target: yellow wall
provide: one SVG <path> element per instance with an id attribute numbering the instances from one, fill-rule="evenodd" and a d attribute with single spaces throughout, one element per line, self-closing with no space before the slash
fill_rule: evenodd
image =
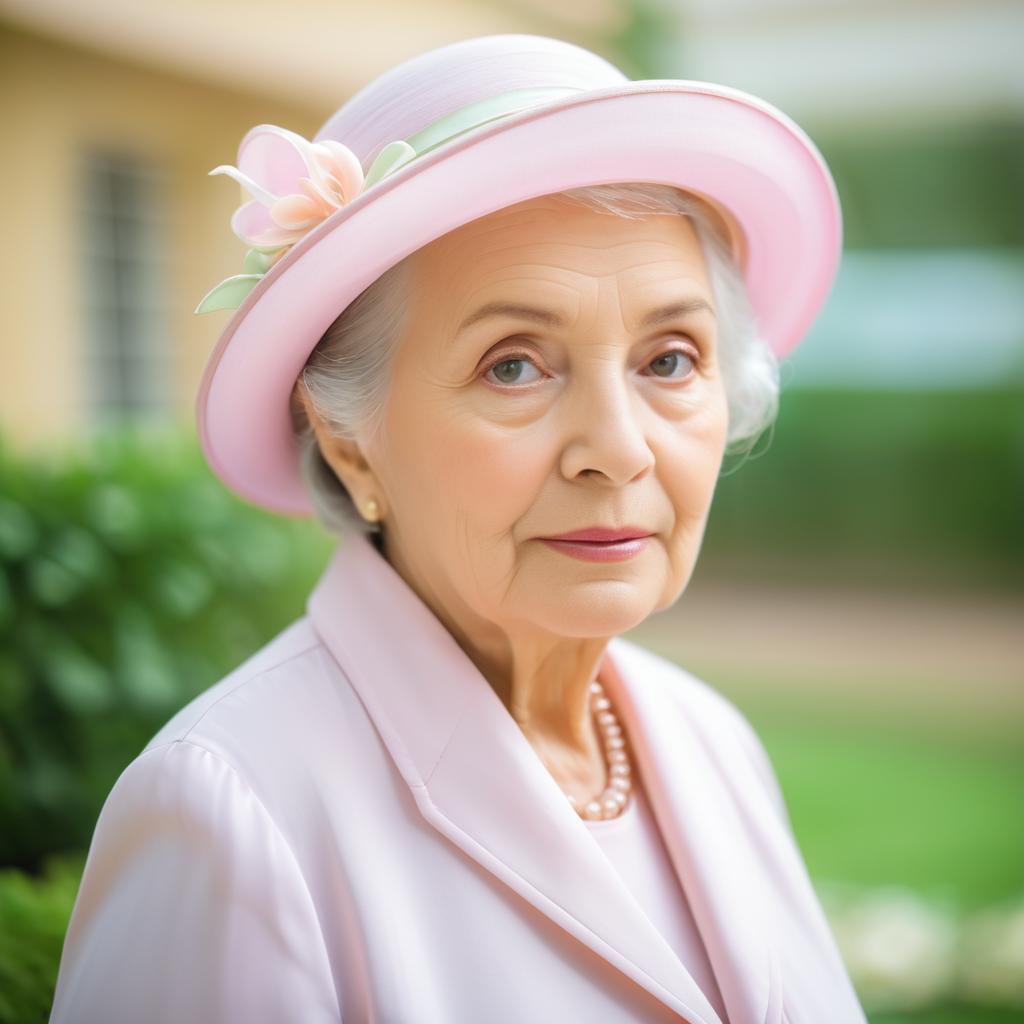
<path id="1" fill-rule="evenodd" d="M 195 306 L 208 289 L 228 275 L 241 272 L 245 246 L 230 231 L 229 220 L 243 193 L 227 176 L 207 176 L 214 165 L 235 163 L 238 143 L 249 128 L 258 123 L 275 123 L 310 137 L 332 110 L 299 107 L 250 92 L 238 92 L 134 65 L 0 26 L 0 124 L 3 132 L 0 184 L 3 262 L 0 280 L 3 332 L 0 336 L 0 426 L 5 440 L 17 447 L 58 442 L 81 433 L 87 417 L 86 377 L 80 362 L 85 342 L 80 303 L 82 284 L 77 228 L 77 150 L 85 144 L 111 143 L 162 163 L 168 175 L 170 339 L 175 351 L 174 408 L 178 419 L 191 424 L 196 389 L 208 354 L 230 312 L 193 315 Z"/>

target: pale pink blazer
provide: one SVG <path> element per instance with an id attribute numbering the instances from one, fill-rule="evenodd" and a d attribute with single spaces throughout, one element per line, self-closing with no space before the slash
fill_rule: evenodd
<path id="1" fill-rule="evenodd" d="M 729 1014 L 724 1023 L 634 898 L 491 687 L 440 622 L 364 536 L 339 543 L 301 618 L 172 718 L 121 774 L 101 810 L 64 945 L 51 1020 L 60 1024 L 141 1024 L 384 1022 L 391 1024 L 615 1024 L 682 1020 L 697 1024 L 865 1024 L 865 1018 L 798 850 L 772 766 L 754 731 L 732 702 L 675 664 L 621 637 L 609 642 L 602 677 L 635 750 L 635 763 L 704 943 Z"/>

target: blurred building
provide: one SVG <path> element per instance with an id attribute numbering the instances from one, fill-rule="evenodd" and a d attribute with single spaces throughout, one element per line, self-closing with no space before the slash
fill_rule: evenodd
<path id="1" fill-rule="evenodd" d="M 0 431 L 16 446 L 73 440 L 93 425 L 128 417 L 191 422 L 198 379 L 228 312 L 193 315 L 196 304 L 215 283 L 240 270 L 245 247 L 229 230 L 229 216 L 247 194 L 228 178 L 207 176 L 217 164 L 234 164 L 240 139 L 255 124 L 272 122 L 311 138 L 324 119 L 365 83 L 402 58 L 463 37 L 517 31 L 562 35 L 599 50 L 621 29 L 629 12 L 614 0 L 566 4 L 556 17 L 530 2 L 502 7 L 466 0 L 394 1 L 368 6 L 340 0 L 308 0 L 285 4 L 255 4 L 232 0 L 180 5 L 106 0 L 0 1 L 0 107 L 4 129 L 0 193 L 6 237 L 0 297 L 5 313 L 0 341 Z"/>

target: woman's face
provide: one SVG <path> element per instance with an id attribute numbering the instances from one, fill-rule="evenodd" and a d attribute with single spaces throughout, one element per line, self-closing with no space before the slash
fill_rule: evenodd
<path id="1" fill-rule="evenodd" d="M 716 325 L 711 290 L 699 242 L 687 218 L 657 214 L 630 220 L 543 196 L 494 213 L 454 231 L 415 253 L 409 328 L 396 353 L 383 431 L 363 451 L 374 480 L 367 492 L 383 498 L 387 557 L 448 622 L 507 633 L 518 625 L 576 637 L 610 636 L 631 628 L 681 595 L 695 566 L 724 449 L 728 414 L 718 359 Z M 538 539 L 588 527 L 630 525 L 651 534 L 642 550 L 623 561 L 583 561 Z M 658 310 L 683 303 L 698 307 L 647 321 Z"/>

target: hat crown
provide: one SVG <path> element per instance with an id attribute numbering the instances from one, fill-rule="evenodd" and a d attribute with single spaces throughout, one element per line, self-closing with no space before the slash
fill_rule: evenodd
<path id="1" fill-rule="evenodd" d="M 620 69 L 591 51 L 563 40 L 528 34 L 499 34 L 463 40 L 422 53 L 388 69 L 356 93 L 325 122 L 312 141 L 337 140 L 352 150 L 366 168 L 387 143 L 414 135 L 428 125 L 468 105 L 518 89 L 553 87 L 593 90 L 616 86 L 630 80 Z"/>

